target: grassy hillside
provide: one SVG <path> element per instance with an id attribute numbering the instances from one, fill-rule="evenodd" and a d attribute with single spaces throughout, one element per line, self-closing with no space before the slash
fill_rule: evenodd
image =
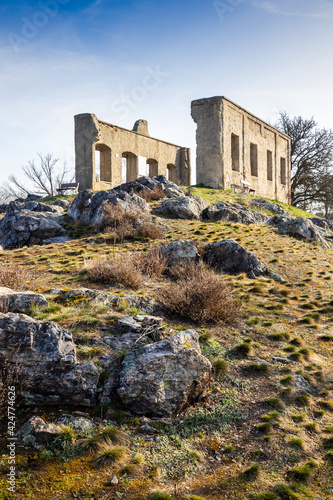
<path id="1" fill-rule="evenodd" d="M 137 291 L 89 282 L 84 269 L 88 262 L 101 257 L 113 258 L 114 251 L 124 258 L 135 251 L 146 252 L 169 241 L 190 239 L 200 245 L 230 237 L 252 251 L 275 273 L 286 280 L 281 284 L 263 276 L 251 281 L 244 275 L 224 277 L 240 307 L 241 318 L 231 325 L 195 324 L 183 318 L 165 317 L 165 328 L 174 332 L 192 327 L 199 332 L 202 352 L 213 362 L 214 375 L 206 397 L 171 422 L 155 422 L 157 442 L 144 441 L 138 432 L 141 423 L 138 418 L 126 415 L 120 407 L 94 409 L 91 413 L 122 429 L 127 435 L 126 457 L 104 465 L 97 463 L 92 455 L 76 456 L 75 435 L 63 435 L 63 445 L 39 453 L 26 450 L 19 456 L 19 475 L 15 497 L 6 496 L 6 467 L 0 467 L 0 498 L 62 500 L 75 498 L 145 500 L 152 491 L 160 490 L 180 500 L 200 497 L 207 500 L 226 499 L 241 500 L 306 499 L 325 500 L 333 497 L 333 279 L 333 252 L 277 233 L 272 227 L 228 223 L 162 219 L 169 229 L 163 240 L 136 239 L 113 245 L 113 236 L 107 233 L 96 234 L 91 229 L 67 219 L 67 228 L 76 239 L 70 242 L 1 252 L 0 284 L 19 290 L 23 287 L 46 294 L 50 307 L 28 311 L 34 318 L 56 321 L 71 331 L 74 336 L 101 337 L 101 327 L 111 326 L 117 316 L 139 312 L 126 309 L 126 303 L 117 311 L 81 300 L 62 303 L 49 293 L 50 289 L 68 289 L 82 286 L 110 291 L 123 295 L 127 292 L 152 297 L 168 283 L 165 275 L 145 280 Z M 190 192 L 213 202 L 221 201 L 240 202 L 239 197 L 227 192 L 195 187 Z M 49 422 L 62 413 L 77 410 L 66 408 L 60 410 L 45 408 L 40 414 Z M 272 356 L 292 359 L 294 364 L 265 364 Z M 96 359 L 98 352 L 79 350 L 81 360 Z M 307 218 L 311 215 L 284 205 L 294 215 Z M 311 394 L 295 386 L 306 381 L 311 387 Z M 32 407 L 19 418 L 25 420 L 35 413 Z M 114 487 L 108 483 L 115 473 L 120 483 Z M 150 498 L 169 499 L 161 494 Z M 251 197 L 242 197 L 243 204 Z"/>

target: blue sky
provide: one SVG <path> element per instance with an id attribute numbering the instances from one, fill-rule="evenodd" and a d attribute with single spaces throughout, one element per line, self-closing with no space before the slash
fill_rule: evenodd
<path id="1" fill-rule="evenodd" d="M 104 120 L 130 129 L 138 118 L 148 119 L 151 135 L 191 148 L 195 161 L 195 125 L 190 116 L 190 102 L 194 99 L 216 95 L 225 95 L 261 118 L 274 123 L 277 111 L 284 109 L 291 115 L 314 116 L 320 125 L 329 128 L 333 127 L 332 81 L 333 73 L 330 54 L 333 44 L 333 0 L 185 0 L 181 1 L 111 0 L 48 0 L 3 2 L 0 7 L 0 145 L 0 183 L 11 173 L 19 174 L 21 166 L 41 153 L 51 153 L 74 166 L 73 141 L 73 115 L 90 111 Z"/>

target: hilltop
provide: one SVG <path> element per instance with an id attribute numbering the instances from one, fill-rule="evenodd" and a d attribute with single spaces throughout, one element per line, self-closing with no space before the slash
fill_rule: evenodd
<path id="1" fill-rule="evenodd" d="M 65 424 L 57 438 L 39 449 L 19 447 L 17 460 L 18 476 L 15 496 L 6 493 L 6 456 L 2 460 L 0 482 L 0 498 L 33 499 L 118 499 L 135 500 L 176 498 L 180 500 L 197 499 L 312 499 L 325 500 L 333 497 L 332 463 L 333 361 L 333 257 L 330 233 L 319 232 L 326 246 L 284 234 L 275 226 L 260 222 L 274 216 L 267 209 L 252 205 L 255 197 L 195 186 L 188 189 L 190 195 L 202 198 L 202 206 L 224 202 L 256 214 L 259 222 L 250 224 L 220 220 L 175 218 L 159 211 L 164 199 L 148 200 L 150 210 L 161 217 L 157 222 L 160 232 L 115 238 L 116 226 L 98 231 L 95 226 L 64 214 L 62 224 L 71 240 L 62 242 L 1 251 L 0 280 L 2 286 L 18 291 L 30 290 L 45 297 L 48 305 L 32 306 L 24 312 L 37 321 L 52 321 L 71 333 L 80 363 L 90 360 L 103 369 L 104 380 L 98 379 L 101 388 L 108 378 L 102 358 L 110 353 L 103 344 L 105 335 L 123 334 L 114 328 L 125 318 L 148 314 L 139 304 L 150 304 L 149 315 L 162 318 L 157 331 L 166 339 L 192 328 L 199 334 L 201 354 L 211 362 L 213 371 L 202 395 L 174 416 L 159 418 L 143 417 L 124 407 L 119 399 L 100 405 L 81 407 L 68 405 L 37 407 L 34 403 L 18 412 L 18 426 L 34 416 L 42 417 L 46 423 L 58 423 L 60 417 Z M 168 290 L 178 290 L 180 277 L 157 271 L 148 275 L 141 271 L 135 283 L 130 267 L 128 286 L 121 282 L 110 285 L 108 278 L 98 279 L 92 272 L 94 264 L 116 259 L 127 264 L 139 254 L 153 257 L 155 249 L 177 241 L 193 241 L 198 252 L 195 261 L 200 261 L 207 245 L 230 239 L 255 255 L 266 270 L 260 273 L 211 271 L 228 292 L 234 304 L 231 317 L 206 320 L 202 317 L 185 316 L 151 309 Z M 113 442 L 113 455 L 96 462 L 96 451 L 106 439 L 102 429 L 113 425 L 113 433 L 106 437 Z M 268 199 L 293 217 L 312 220 L 314 215 Z M 86 289 L 110 294 L 115 297 L 113 306 L 91 298 Z M 93 428 L 75 429 L 69 417 L 80 417 L 95 424 Z M 116 353 L 120 364 L 127 358 L 125 350 Z M 153 497 L 147 496 L 158 489 L 166 494 Z M 41 203 L 52 204 L 56 199 L 42 199 Z M 86 443 L 84 448 L 78 446 L 83 439 Z"/>

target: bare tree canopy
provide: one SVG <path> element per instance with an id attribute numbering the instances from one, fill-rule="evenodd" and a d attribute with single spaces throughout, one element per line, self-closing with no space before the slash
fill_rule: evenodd
<path id="1" fill-rule="evenodd" d="M 31 193 L 42 196 L 55 196 L 60 185 L 66 181 L 71 183 L 74 178 L 72 171 L 65 162 L 61 167 L 59 164 L 59 160 L 54 158 L 52 154 L 47 154 L 43 155 L 39 153 L 39 166 L 37 166 L 34 160 L 30 160 L 27 165 L 22 167 L 23 175 L 21 179 L 13 175 L 9 176 L 8 181 L 1 186 L 0 193 L 3 200 L 12 198 L 25 197 Z"/>
<path id="2" fill-rule="evenodd" d="M 305 207 L 314 202 L 323 202 L 323 194 L 327 189 L 327 181 L 332 188 L 333 133 L 331 129 L 318 128 L 314 118 L 309 119 L 305 119 L 299 116 L 291 118 L 284 110 L 279 113 L 278 128 L 291 137 L 291 181 L 292 203 L 293 205 Z"/>

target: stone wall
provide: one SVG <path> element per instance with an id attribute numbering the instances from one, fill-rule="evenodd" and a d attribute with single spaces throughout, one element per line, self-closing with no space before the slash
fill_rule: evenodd
<path id="1" fill-rule="evenodd" d="M 80 114 L 75 117 L 75 144 L 76 166 L 76 180 L 79 184 L 79 190 L 88 189 L 98 190 L 109 189 L 125 182 L 133 180 L 142 175 L 164 175 L 174 182 L 181 185 L 190 185 L 191 174 L 190 150 L 173 144 L 150 137 L 148 131 L 148 123 L 144 120 L 138 120 L 135 124 L 133 130 L 130 130 L 98 120 L 94 114 Z M 100 172 L 97 171 L 96 150 L 100 155 Z M 142 157 L 141 162 L 138 157 Z"/>
<path id="2" fill-rule="evenodd" d="M 290 199 L 290 175 L 291 170 L 290 153 L 290 138 L 278 130 L 256 117 L 225 97 L 213 97 L 193 101 L 191 108 L 192 117 L 197 124 L 197 182 L 210 187 L 243 191 L 289 203 Z"/>

